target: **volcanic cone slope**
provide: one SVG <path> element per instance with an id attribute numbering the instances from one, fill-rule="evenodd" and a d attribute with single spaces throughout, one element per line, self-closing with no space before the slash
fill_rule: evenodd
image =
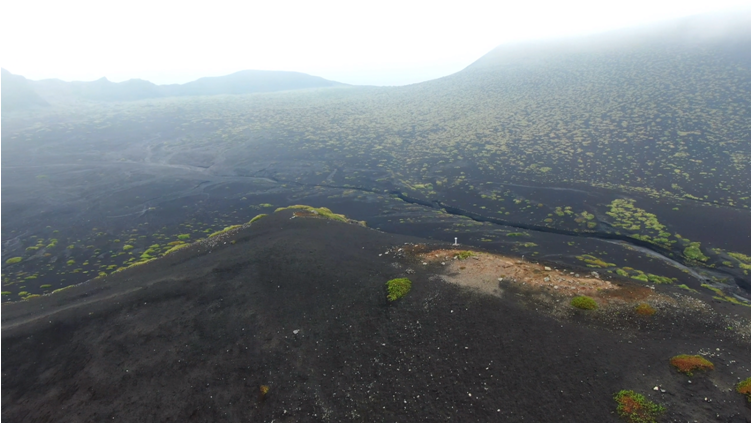
<path id="1" fill-rule="evenodd" d="M 537 311 L 533 293 L 506 289 L 497 297 L 451 284 L 438 277 L 445 268 L 438 262 L 425 262 L 407 253 L 419 244 L 428 249 L 440 246 L 433 242 L 388 234 L 356 225 L 313 217 L 293 217 L 293 211 L 286 210 L 172 253 L 160 259 L 52 295 L 2 306 L 2 419 L 9 421 L 616 421 L 614 394 L 623 389 L 636 391 L 667 407 L 666 420 L 702 419 L 749 420 L 749 409 L 745 398 L 725 389 L 737 380 L 726 371 L 749 363 L 749 346 L 718 335 L 721 330 L 711 321 L 701 326 L 690 319 L 645 327 L 590 319 L 585 310 L 563 318 Z M 671 356 L 703 348 L 719 348 L 715 371 L 688 379 L 668 366 Z M 406 277 L 413 283 L 406 296 L 393 302 L 387 301 L 386 281 Z M 651 390 L 659 383 L 668 393 Z M 698 401 L 711 396 L 714 403 Z"/>

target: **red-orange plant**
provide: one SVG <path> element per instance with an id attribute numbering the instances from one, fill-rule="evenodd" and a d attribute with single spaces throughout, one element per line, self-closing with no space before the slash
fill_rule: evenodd
<path id="1" fill-rule="evenodd" d="M 630 390 L 622 390 L 616 394 L 614 398 L 617 402 L 617 413 L 624 418 L 631 422 L 640 423 L 655 422 L 661 414 L 665 412 L 665 408 L 648 400 L 642 395 Z"/>
<path id="2" fill-rule="evenodd" d="M 748 378 L 744 380 L 737 384 L 736 389 L 737 392 L 741 394 L 746 395 L 746 396 L 749 402 L 751 394 L 751 381 L 749 377 Z"/>
<path id="3" fill-rule="evenodd" d="M 699 355 L 679 355 L 671 358 L 670 362 L 677 370 L 690 376 L 691 376 L 693 371 L 698 370 L 713 370 L 714 366 L 711 362 Z"/>
<path id="4" fill-rule="evenodd" d="M 652 307 L 646 303 L 640 303 L 635 309 L 636 313 L 640 315 L 647 316 L 651 316 L 655 314 L 656 310 Z"/>

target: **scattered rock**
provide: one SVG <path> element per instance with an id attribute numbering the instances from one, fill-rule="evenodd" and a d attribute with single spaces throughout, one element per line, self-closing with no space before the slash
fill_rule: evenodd
<path id="1" fill-rule="evenodd" d="M 549 267 L 547 266 L 543 268 L 545 269 L 543 270 L 547 271 L 551 271 L 552 269 Z"/>

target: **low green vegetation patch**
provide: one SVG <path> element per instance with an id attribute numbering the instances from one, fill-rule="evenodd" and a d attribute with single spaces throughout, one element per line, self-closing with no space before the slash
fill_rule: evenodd
<path id="1" fill-rule="evenodd" d="M 412 284 L 410 280 L 406 278 L 399 278 L 390 280 L 386 283 L 388 292 L 387 299 L 390 301 L 394 301 L 403 297 L 408 293 L 411 289 Z"/>
<path id="2" fill-rule="evenodd" d="M 274 213 L 286 210 L 295 209 L 300 209 L 305 210 L 311 213 L 325 218 L 347 223 L 355 223 L 362 226 L 366 226 L 366 221 L 357 221 L 349 219 L 344 215 L 340 214 L 335 214 L 329 209 L 325 207 L 317 208 L 305 205 L 293 205 L 286 207 L 281 207 L 276 209 Z"/>
<path id="3" fill-rule="evenodd" d="M 475 255 L 473 252 L 469 251 L 462 251 L 458 253 L 457 252 L 456 258 L 460 260 L 464 260 L 470 257 Z"/>
<path id="4" fill-rule="evenodd" d="M 588 264 L 587 267 L 598 268 L 603 268 L 612 267 L 616 264 L 606 262 L 601 259 L 591 255 L 579 255 L 581 256 L 576 256 L 576 258 Z"/>
<path id="5" fill-rule="evenodd" d="M 586 296 L 577 296 L 572 299 L 570 303 L 573 307 L 580 309 L 587 310 L 594 310 L 598 309 L 598 305 L 593 298 Z"/>
<path id="6" fill-rule="evenodd" d="M 519 237 L 528 236 L 528 234 L 527 233 L 517 232 L 511 232 L 506 234 L 507 237 Z"/>
<path id="7" fill-rule="evenodd" d="M 10 259 L 6 260 L 6 264 L 13 264 L 21 262 L 23 258 L 21 257 L 14 257 L 12 258 L 8 258 Z"/>
<path id="8" fill-rule="evenodd" d="M 75 287 L 75 285 L 71 285 L 64 287 L 53 290 L 52 293 L 58 293 L 65 290 Z"/>
<path id="9" fill-rule="evenodd" d="M 736 259 L 740 262 L 750 265 L 751 258 L 747 255 L 741 253 L 735 252 L 728 252 L 728 255 Z"/>
<path id="10" fill-rule="evenodd" d="M 209 238 L 221 235 L 229 232 L 233 230 L 241 227 L 241 225 L 232 225 L 227 227 L 226 227 L 222 230 L 212 233 L 208 236 Z"/>
<path id="11" fill-rule="evenodd" d="M 281 207 L 276 209 L 274 213 L 281 211 L 293 209 L 301 209 L 306 210 L 314 214 L 327 218 L 343 222 L 348 222 L 347 218 L 343 215 L 339 214 L 334 214 L 329 208 L 323 207 L 317 208 L 305 205 L 294 205 L 286 207 Z"/>
<path id="12" fill-rule="evenodd" d="M 750 306 L 750 304 L 741 301 L 732 296 L 726 295 L 721 289 L 712 286 L 708 284 L 701 284 L 701 286 L 715 293 L 717 295 L 712 297 L 714 299 L 731 303 L 743 306 Z"/>
<path id="13" fill-rule="evenodd" d="M 675 278 L 671 278 L 652 274 L 648 273 L 647 276 L 648 280 L 652 283 L 659 284 L 670 284 L 675 282 L 678 280 Z"/>
<path id="14" fill-rule="evenodd" d="M 685 290 L 693 292 L 698 293 L 697 290 L 693 289 L 689 287 L 685 284 L 680 284 L 676 286 L 678 287 Z"/>
<path id="15" fill-rule="evenodd" d="M 704 255 L 701 250 L 699 242 L 692 242 L 684 249 L 683 253 L 686 258 L 692 260 L 701 262 L 705 262 L 710 258 Z"/>
<path id="16" fill-rule="evenodd" d="M 689 355 L 684 354 L 675 356 L 670 359 L 670 364 L 675 367 L 679 371 L 689 376 L 693 376 L 693 371 L 700 370 L 714 370 L 714 364 L 703 357 L 699 355 Z"/>
<path id="17" fill-rule="evenodd" d="M 260 214 L 258 215 L 257 215 L 248 222 L 250 224 L 255 222 L 267 216 L 267 214 Z"/>
<path id="18" fill-rule="evenodd" d="M 623 418 L 630 422 L 639 423 L 643 423 L 656 422 L 665 411 L 664 407 L 648 400 L 642 395 L 631 390 L 621 390 L 614 397 L 617 403 L 617 413 Z"/>
<path id="19" fill-rule="evenodd" d="M 181 244 L 175 245 L 169 249 L 163 254 L 165 255 L 174 252 L 187 247 L 191 245 L 187 243 L 183 243 Z"/>

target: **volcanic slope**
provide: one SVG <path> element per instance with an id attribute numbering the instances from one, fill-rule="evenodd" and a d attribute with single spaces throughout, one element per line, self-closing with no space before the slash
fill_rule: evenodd
<path id="1" fill-rule="evenodd" d="M 489 293 L 462 286 L 460 258 L 443 257 L 452 247 L 353 225 L 283 210 L 244 226 L 204 240 L 153 261 L 51 295 L 2 305 L 2 421 L 335 421 L 619 421 L 613 394 L 623 389 L 634 390 L 667 407 L 662 420 L 750 421 L 749 402 L 732 389 L 740 377 L 750 376 L 749 317 L 729 322 L 727 304 L 708 305 L 697 299 L 660 291 L 647 297 L 673 299 L 679 306 L 652 301 L 658 311 L 653 317 L 639 317 L 599 301 L 603 309 L 583 312 L 568 306 L 568 296 L 557 297 L 540 288 L 524 288 L 508 280 Z M 672 369 L 668 359 L 682 353 L 703 353 L 717 368 L 688 377 Z M 412 291 L 390 304 L 386 298 L 386 281 L 402 276 L 412 280 Z M 517 282 L 525 281 L 521 269 L 544 266 L 517 260 Z M 464 261 L 490 261 L 484 253 L 476 253 Z"/>

